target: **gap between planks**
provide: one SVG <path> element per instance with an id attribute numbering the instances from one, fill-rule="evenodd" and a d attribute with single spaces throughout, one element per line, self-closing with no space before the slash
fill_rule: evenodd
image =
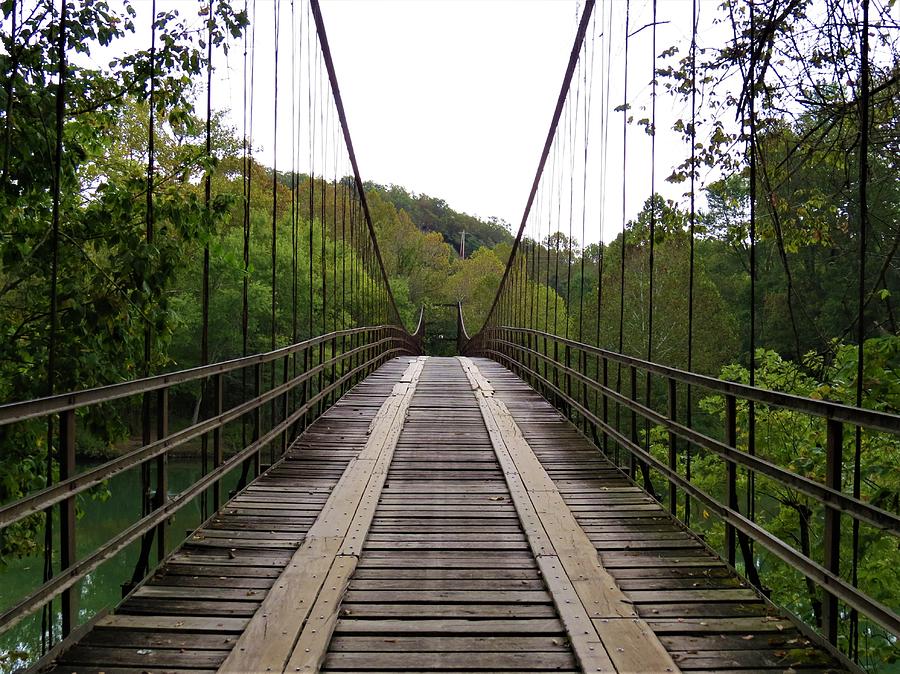
<path id="1" fill-rule="evenodd" d="M 347 467 L 303 541 L 244 630 L 234 648 L 219 669 L 220 673 L 273 672 L 316 672 L 324 658 L 337 615 L 340 600 L 352 574 L 374 514 L 409 406 L 427 357 L 423 356 L 411 361 L 403 375 L 372 421 L 366 445 Z"/>
<path id="2" fill-rule="evenodd" d="M 637 616 L 632 604 L 600 562 L 597 552 L 531 448 L 505 404 L 493 396 L 494 389 L 470 358 L 459 357 L 477 399 L 498 460 L 502 468 L 517 512 L 583 671 L 625 674 L 655 672 L 680 672 L 679 668 L 645 621 Z"/>

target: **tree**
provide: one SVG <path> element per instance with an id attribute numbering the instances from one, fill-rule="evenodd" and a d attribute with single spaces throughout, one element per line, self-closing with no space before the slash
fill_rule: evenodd
<path id="1" fill-rule="evenodd" d="M 76 59 L 67 67 L 60 191 L 60 234 L 57 254 L 51 234 L 54 190 L 55 107 L 60 66 L 55 49 L 58 39 L 58 2 L 36 0 L 32 11 L 17 17 L 17 31 L 3 33 L 0 71 L 8 75 L 0 99 L 4 137 L 0 189 L 0 394 L 4 400 L 20 400 L 47 395 L 50 323 L 49 298 L 53 257 L 58 259 L 58 324 L 55 332 L 57 363 L 54 374 L 58 389 L 85 388 L 134 377 L 143 372 L 144 326 L 151 326 L 153 369 L 166 365 L 166 348 L 177 320 L 166 299 L 182 252 L 207 235 L 227 212 L 227 202 L 216 200 L 209 217 L 196 187 L 187 180 L 213 168 L 190 146 L 201 127 L 193 113 L 192 80 L 206 71 L 206 40 L 227 49 L 226 36 L 239 37 L 247 19 L 227 2 L 216 3 L 214 16 L 203 16 L 200 28 L 193 28 L 175 12 L 161 12 L 155 19 L 161 38 L 154 62 L 148 49 L 130 50 L 106 67 L 89 68 Z M 40 423 L 29 422 L 0 429 L 0 501 L 8 501 L 45 484 L 44 455 L 50 452 Z M 95 48 L 117 44 L 123 51 L 133 28 L 134 7 L 127 0 L 119 11 L 100 1 L 71 4 L 66 39 L 69 50 L 88 57 Z M 155 109 L 161 159 L 153 193 L 157 234 L 151 242 L 145 235 L 146 161 L 139 114 L 146 118 L 151 67 L 156 75 Z M 127 433 L 127 426 L 108 407 L 96 406 L 78 424 L 100 444 L 114 443 Z M 37 519 L 30 518 L 2 531 L 0 554 L 22 554 L 34 549 Z M 22 3 L 4 2 L 0 7 L 7 27 Z"/>

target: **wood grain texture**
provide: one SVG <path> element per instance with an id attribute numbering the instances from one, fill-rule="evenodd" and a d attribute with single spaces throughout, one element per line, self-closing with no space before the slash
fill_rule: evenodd
<path id="1" fill-rule="evenodd" d="M 494 388 L 472 360 L 460 356 L 460 361 L 473 388 L 495 451 L 504 471 L 516 507 L 523 522 L 530 522 L 532 531 L 544 530 L 531 543 L 549 585 L 583 671 L 640 672 L 675 672 L 679 669 L 665 648 L 635 612 L 632 604 L 600 562 L 596 550 L 557 489 L 555 484 L 539 461 L 504 403 L 496 398 Z"/>
<path id="2" fill-rule="evenodd" d="M 410 358 L 399 358 L 388 362 L 351 390 L 293 442 L 284 457 L 224 505 L 203 527 L 192 534 L 142 588 L 117 607 L 115 614 L 103 617 L 81 642 L 90 650 L 74 648 L 62 653 L 52 668 L 56 671 L 100 672 L 195 671 L 216 670 L 225 659 L 268 593 L 285 590 L 276 581 L 307 534 L 349 464 L 368 443 L 370 424 L 409 366 Z M 211 645 L 211 637 L 221 642 Z"/>
<path id="3" fill-rule="evenodd" d="M 494 399 L 500 400 L 512 415 L 521 433 L 599 555 L 600 561 L 638 613 L 682 670 L 694 674 L 705 672 L 844 672 L 849 670 L 821 647 L 810 642 L 786 616 L 775 611 L 699 541 L 673 521 L 661 506 L 611 464 L 602 453 L 549 403 L 514 374 L 490 359 L 473 359 L 484 378 L 490 381 Z"/>
<path id="4" fill-rule="evenodd" d="M 550 405 L 512 373 L 491 361 L 475 359 L 465 366 L 455 358 L 428 358 L 417 373 L 406 358 L 391 360 L 341 399 L 292 444 L 286 456 L 220 509 L 202 528 L 191 534 L 153 578 L 61 655 L 53 671 L 116 674 L 231 671 L 344 672 L 666 672 L 712 673 L 846 672 L 844 667 L 763 600 L 689 532 L 676 525 L 652 498 L 630 481 Z"/>
<path id="5" fill-rule="evenodd" d="M 314 605 L 324 611 L 323 601 L 330 601 L 329 614 L 336 614 L 339 594 L 329 590 L 326 583 L 329 578 L 343 590 L 346 580 L 339 577 L 350 567 L 347 561 L 337 562 L 343 548 L 355 548 L 357 539 L 364 539 L 371 518 L 366 501 L 377 500 L 419 376 L 425 362 L 424 357 L 411 361 L 370 423 L 366 444 L 349 464 L 335 486 L 316 521 L 276 582 L 279 591 L 267 594 L 237 642 L 218 670 L 223 673 L 283 671 L 294 653 L 298 641 L 304 641 L 304 649 L 315 647 L 319 651 L 298 653 L 297 659 L 317 667 L 328 643 L 319 632 L 314 639 L 310 630 L 331 624 L 333 620 L 310 618 Z M 332 572 L 335 563 L 339 568 Z"/>
<path id="6" fill-rule="evenodd" d="M 579 667 L 567 634 L 528 541 L 470 385 L 456 359 L 431 358 L 423 371 L 357 566 L 346 592 L 324 664 L 324 671 L 504 671 L 577 671 Z"/>

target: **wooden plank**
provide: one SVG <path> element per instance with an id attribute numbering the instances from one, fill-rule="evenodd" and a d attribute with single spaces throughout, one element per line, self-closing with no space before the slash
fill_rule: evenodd
<path id="1" fill-rule="evenodd" d="M 250 620 L 241 618 L 211 618 L 187 616 L 146 616 L 117 614 L 104 616 L 96 622 L 97 627 L 108 627 L 130 629 L 144 629 L 159 632 L 171 631 L 218 632 L 241 632 Z"/>
<path id="2" fill-rule="evenodd" d="M 294 672 L 318 672 L 323 662 L 337 620 L 340 603 L 357 563 L 357 557 L 339 555 L 334 562 L 322 590 L 317 597 L 312 611 L 303 628 L 284 670 Z"/>
<path id="3" fill-rule="evenodd" d="M 357 458 L 350 463 L 329 497 L 325 507 L 309 531 L 302 546 L 298 549 L 250 622 L 236 645 L 220 668 L 220 672 L 282 671 L 290 657 L 332 566 L 341 549 L 347 545 L 349 537 L 366 536 L 355 516 L 365 496 L 373 499 L 374 493 L 365 491 L 377 465 L 385 472 L 384 464 L 389 464 L 404 417 L 425 361 L 421 358 L 409 363 L 401 383 L 394 385 L 391 396 L 381 405 L 370 426 L 368 440 Z M 384 474 L 375 475 L 375 482 L 383 484 Z M 361 521 L 371 521 L 366 514 Z"/>
<path id="4" fill-rule="evenodd" d="M 477 663 L 473 663 L 474 657 L 472 653 L 445 653 L 437 652 L 403 653 L 366 652 L 356 653 L 339 652 L 329 654 L 326 661 L 327 670 L 346 669 L 354 671 L 390 671 L 396 669 L 466 670 L 474 665 L 480 670 L 484 668 L 501 668 L 507 671 L 522 672 L 541 670 L 571 669 L 576 665 L 570 653 L 541 653 L 525 652 L 477 653 Z"/>
<path id="5" fill-rule="evenodd" d="M 554 583 L 551 591 L 581 665 L 585 671 L 679 672 L 672 657 L 643 620 L 636 616 L 632 604 L 600 562 L 595 548 L 529 445 L 505 404 L 494 396 L 494 388 L 469 358 L 459 357 L 474 390 L 497 456 L 501 464 L 520 518 L 530 540 L 533 532 L 544 532 L 532 546 L 540 564 L 546 564 Z M 600 644 L 606 649 L 600 659 Z"/>
<path id="6" fill-rule="evenodd" d="M 429 634 L 437 635 L 446 634 L 477 634 L 486 635 L 540 633 L 560 633 L 558 620 L 537 618 L 531 619 L 487 619 L 481 620 L 459 619 L 384 620 L 360 619 L 355 620 L 342 618 L 338 622 L 335 629 L 335 634 Z"/>

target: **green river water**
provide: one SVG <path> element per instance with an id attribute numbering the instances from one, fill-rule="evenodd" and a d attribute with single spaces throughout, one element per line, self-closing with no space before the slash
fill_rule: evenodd
<path id="1" fill-rule="evenodd" d="M 80 503 L 81 515 L 76 526 L 77 553 L 82 558 L 136 521 L 140 515 L 140 470 L 128 470 L 108 481 L 110 497 L 105 501 L 87 498 Z M 113 608 L 121 599 L 121 585 L 131 578 L 140 545 L 136 542 L 98 568 L 79 584 L 79 618 L 82 623 L 104 608 Z M 5 674 L 35 661 L 41 651 L 40 628 L 40 610 L 24 619 L 0 638 L 0 672 Z M 7 609 L 41 584 L 43 557 L 35 556 L 8 560 L 6 567 L 0 567 L 0 612 Z M 168 539 L 170 549 L 176 547 L 189 531 L 200 525 L 200 503 L 196 499 L 180 510 L 171 521 Z M 170 495 L 175 495 L 194 482 L 201 474 L 199 462 L 188 460 L 171 460 L 169 466 Z M 225 478 L 225 493 L 235 485 L 237 475 L 233 474 Z M 58 611 L 60 603 L 56 601 L 53 608 Z M 58 548 L 55 552 L 58 570 Z"/>

